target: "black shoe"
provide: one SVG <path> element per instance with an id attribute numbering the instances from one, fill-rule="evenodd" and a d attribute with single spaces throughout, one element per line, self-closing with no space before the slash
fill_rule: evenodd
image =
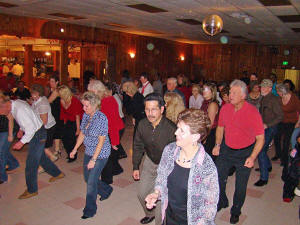
<path id="1" fill-rule="evenodd" d="M 270 159 L 273 161 L 277 161 L 279 158 L 280 157 L 274 156 L 274 157 Z"/>
<path id="2" fill-rule="evenodd" d="M 223 206 L 219 206 L 218 204 L 217 211 L 218 212 L 223 208 L 227 208 L 229 206 L 228 203 Z"/>
<path id="3" fill-rule="evenodd" d="M 0 180 L 0 184 L 4 183 L 4 181 Z"/>
<path id="4" fill-rule="evenodd" d="M 233 224 L 235 224 L 239 222 L 239 216 L 237 215 L 231 215 L 230 219 L 230 223 Z"/>
<path id="5" fill-rule="evenodd" d="M 268 182 L 269 181 L 265 181 L 260 179 L 261 180 L 259 180 L 253 185 L 258 186 L 260 186 L 258 187 L 266 185 Z"/>
<path id="6" fill-rule="evenodd" d="M 142 224 L 147 224 L 153 221 L 155 217 L 145 217 L 141 219 L 140 222 Z"/>
<path id="7" fill-rule="evenodd" d="M 86 219 L 91 217 L 89 217 L 84 215 L 80 217 L 82 218 L 80 219 Z"/>
<path id="8" fill-rule="evenodd" d="M 100 201 L 103 201 L 109 198 L 113 191 L 113 189 L 112 189 L 109 195 L 105 197 L 100 196 L 102 197 L 100 197 Z"/>
<path id="9" fill-rule="evenodd" d="M 272 167 L 270 167 L 269 169 L 268 167 L 268 172 L 271 172 L 272 171 Z M 260 171 L 260 168 L 256 168 L 255 171 Z"/>
<path id="10" fill-rule="evenodd" d="M 114 176 L 118 175 L 122 173 L 123 173 L 124 170 L 121 168 L 119 170 L 113 171 L 112 175 L 113 173 L 113 177 Z"/>

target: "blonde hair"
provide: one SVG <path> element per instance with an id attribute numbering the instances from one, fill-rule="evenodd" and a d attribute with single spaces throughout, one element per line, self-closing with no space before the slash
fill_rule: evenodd
<path id="1" fill-rule="evenodd" d="M 70 103 L 72 99 L 73 94 L 72 93 L 70 89 L 70 88 L 65 85 L 62 85 L 58 87 L 58 91 L 59 95 L 62 99 L 63 100 L 67 103 Z"/>
<path id="2" fill-rule="evenodd" d="M 101 101 L 107 94 L 107 89 L 103 83 L 101 81 L 97 80 L 90 80 L 89 84 L 88 85 L 88 91 L 91 91 L 98 95 L 98 96 L 100 100 Z"/>
<path id="3" fill-rule="evenodd" d="M 135 95 L 138 90 L 137 86 L 131 81 L 128 81 L 124 83 L 122 89 L 124 92 L 127 92 L 131 95 Z"/>
<path id="4" fill-rule="evenodd" d="M 173 92 L 169 92 L 164 95 L 164 99 L 166 103 L 166 116 L 167 118 L 175 123 L 177 122 L 178 114 L 185 110 L 185 106 L 182 97 L 178 94 Z"/>
<path id="5" fill-rule="evenodd" d="M 197 84 L 193 84 L 192 86 L 192 90 L 194 89 L 198 89 L 197 90 L 199 94 L 201 93 L 201 89 L 199 85 Z"/>

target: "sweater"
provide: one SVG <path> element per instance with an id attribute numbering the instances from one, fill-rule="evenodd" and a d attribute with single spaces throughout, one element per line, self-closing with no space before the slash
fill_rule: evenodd
<path id="1" fill-rule="evenodd" d="M 217 205 L 219 198 L 219 187 L 217 170 L 214 163 L 210 157 L 205 151 L 202 145 L 198 144 L 199 149 L 192 161 L 188 180 L 187 205 L 187 213 L 188 225 L 215 225 L 214 221 L 217 210 Z M 157 176 L 155 184 L 155 189 L 160 191 L 161 200 L 162 220 L 164 219 L 166 210 L 168 205 L 168 192 L 167 183 L 168 177 L 174 168 L 174 162 L 178 159 L 181 149 L 175 142 L 165 147 L 157 172 Z"/>

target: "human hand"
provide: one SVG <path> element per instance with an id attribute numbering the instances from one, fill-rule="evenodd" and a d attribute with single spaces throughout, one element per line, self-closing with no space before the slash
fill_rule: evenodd
<path id="1" fill-rule="evenodd" d="M 88 170 L 93 169 L 95 165 L 95 162 L 91 160 L 90 160 L 87 166 Z"/>
<path id="2" fill-rule="evenodd" d="M 244 165 L 245 167 L 252 168 L 254 165 L 255 158 L 254 160 L 251 156 L 247 158 Z"/>
<path id="3" fill-rule="evenodd" d="M 264 129 L 267 129 L 269 127 L 265 124 L 262 125 L 264 125 Z"/>
<path id="4" fill-rule="evenodd" d="M 300 121 L 295 124 L 295 128 L 299 128 L 300 126 Z"/>
<path id="5" fill-rule="evenodd" d="M 73 149 L 69 156 L 72 160 L 75 156 L 77 152 L 77 150 Z"/>
<path id="6" fill-rule="evenodd" d="M 77 129 L 75 135 L 76 136 L 78 136 L 80 133 L 80 129 Z"/>
<path id="7" fill-rule="evenodd" d="M 24 134 L 22 130 L 19 130 L 17 134 L 17 138 L 21 139 L 23 135 Z"/>
<path id="8" fill-rule="evenodd" d="M 154 192 L 150 194 L 145 198 L 146 203 L 146 207 L 149 209 L 152 209 L 155 205 L 156 207 L 156 203 L 158 199 L 159 195 L 159 194 Z"/>
<path id="9" fill-rule="evenodd" d="M 118 147 L 116 145 L 112 145 L 112 147 L 114 150 L 118 150 Z"/>
<path id="10" fill-rule="evenodd" d="M 8 142 L 12 142 L 13 140 L 13 135 L 8 135 Z"/>
<path id="11" fill-rule="evenodd" d="M 212 151 L 212 155 L 217 156 L 219 155 L 220 151 L 220 146 L 215 146 Z"/>
<path id="12" fill-rule="evenodd" d="M 17 143 L 13 145 L 13 149 L 18 150 L 20 150 L 23 146 L 24 144 L 20 141 L 17 142 Z"/>
<path id="13" fill-rule="evenodd" d="M 134 180 L 136 181 L 140 179 L 140 175 L 139 170 L 135 170 L 133 171 L 133 175 L 132 175 Z"/>
<path id="14" fill-rule="evenodd" d="M 135 120 L 136 119 L 132 118 L 132 122 L 135 127 Z"/>

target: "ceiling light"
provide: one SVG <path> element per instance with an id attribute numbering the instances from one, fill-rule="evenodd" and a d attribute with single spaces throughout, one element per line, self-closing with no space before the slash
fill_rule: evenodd
<path id="1" fill-rule="evenodd" d="M 51 54 L 51 52 L 47 52 L 49 51 L 45 52 L 46 57 L 47 56 L 50 56 Z"/>

